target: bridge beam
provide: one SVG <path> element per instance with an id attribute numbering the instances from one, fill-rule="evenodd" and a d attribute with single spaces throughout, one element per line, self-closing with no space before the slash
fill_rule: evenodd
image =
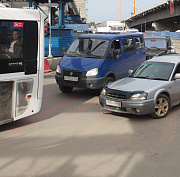
<path id="1" fill-rule="evenodd" d="M 154 12 L 149 13 L 143 12 L 145 13 L 141 13 L 138 15 L 133 16 L 125 21 L 126 25 L 130 28 L 138 28 L 141 32 L 141 29 L 145 30 L 150 30 L 154 28 L 158 30 L 164 30 L 175 31 L 179 29 L 180 29 L 180 8 L 180 4 L 176 4 L 176 5 L 174 8 L 174 12 L 172 15 L 170 12 L 169 6 L 168 8 L 164 8 L 160 10 L 154 9 L 150 9 Z M 146 26 L 146 28 L 144 27 L 141 26 Z"/>

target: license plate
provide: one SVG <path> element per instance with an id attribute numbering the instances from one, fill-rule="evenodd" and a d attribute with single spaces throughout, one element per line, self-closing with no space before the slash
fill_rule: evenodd
<path id="1" fill-rule="evenodd" d="M 112 101 L 110 100 L 106 100 L 106 105 L 117 107 L 121 107 L 121 102 Z"/>
<path id="2" fill-rule="evenodd" d="M 64 76 L 64 80 L 71 81 L 78 82 L 78 77 L 66 76 Z"/>

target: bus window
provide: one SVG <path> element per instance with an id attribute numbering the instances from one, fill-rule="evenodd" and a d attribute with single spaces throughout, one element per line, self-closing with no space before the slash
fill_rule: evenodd
<path id="1" fill-rule="evenodd" d="M 0 74 L 8 73 L 21 72 L 25 72 L 25 74 L 35 74 L 37 71 L 37 61 L 38 39 L 38 29 L 37 22 L 35 21 L 16 21 L 0 20 Z"/>

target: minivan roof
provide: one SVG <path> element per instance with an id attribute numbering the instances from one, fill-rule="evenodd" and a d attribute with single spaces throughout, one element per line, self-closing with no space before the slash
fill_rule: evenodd
<path id="1" fill-rule="evenodd" d="M 143 33 L 138 32 L 136 33 L 131 33 L 124 32 L 120 33 L 110 34 L 108 32 L 107 34 L 105 33 L 100 34 L 94 33 L 96 34 L 92 33 L 88 34 L 83 34 L 77 37 L 80 38 L 98 38 L 107 39 L 111 39 L 125 37 L 130 37 L 143 36 Z"/>

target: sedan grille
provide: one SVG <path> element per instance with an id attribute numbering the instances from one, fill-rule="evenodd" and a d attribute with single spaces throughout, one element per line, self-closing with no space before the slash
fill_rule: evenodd
<path id="1" fill-rule="evenodd" d="M 107 97 L 112 98 L 120 99 L 125 100 L 127 99 L 127 95 L 123 94 L 122 94 L 109 93 L 108 92 Z"/>
<path id="2" fill-rule="evenodd" d="M 122 100 L 126 100 L 131 99 L 129 98 L 133 95 L 132 94 L 131 92 L 127 92 L 119 90 L 107 89 L 106 92 L 107 90 L 106 96 L 109 98 Z"/>

